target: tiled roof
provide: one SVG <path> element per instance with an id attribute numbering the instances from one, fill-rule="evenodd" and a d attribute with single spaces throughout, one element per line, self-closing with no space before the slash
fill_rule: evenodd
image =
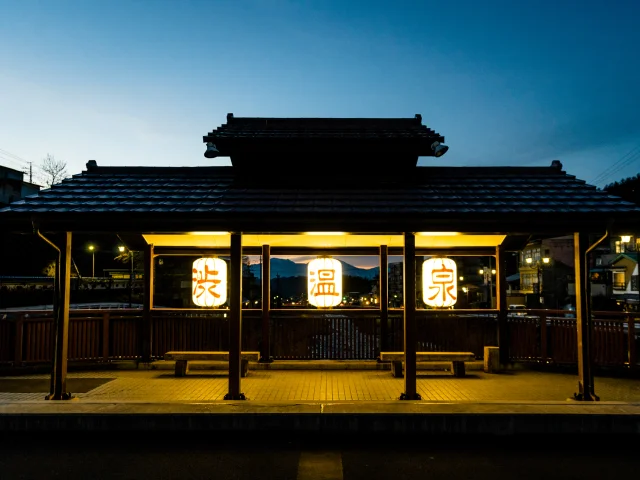
<path id="1" fill-rule="evenodd" d="M 214 143 L 221 156 L 231 157 L 232 165 L 259 165 L 267 159 L 270 165 L 289 162 L 293 156 L 296 162 L 307 159 L 308 163 L 319 156 L 325 161 L 336 161 L 343 165 L 365 164 L 372 157 L 387 157 L 391 154 L 408 166 L 416 166 L 418 156 L 433 156 L 432 144 L 436 141 L 443 143 L 445 138 L 422 123 L 422 117 L 418 114 L 411 118 L 290 118 L 236 117 L 232 114 L 227 114 L 227 122 L 205 135 L 202 141 Z"/>
<path id="2" fill-rule="evenodd" d="M 638 224 L 640 208 L 588 185 L 556 167 L 417 167 L 408 175 L 346 178 L 338 176 L 291 177 L 283 176 L 270 180 L 257 176 L 240 175 L 233 167 L 92 167 L 87 171 L 39 193 L 0 210 L 0 222 L 17 223 L 26 229 L 31 220 L 77 231 L 109 230 L 158 232 L 200 230 L 295 232 L 314 230 L 366 232 L 425 231 L 500 232 L 504 233 L 529 232 L 564 234 L 579 230 L 601 232 L 608 221 L 615 220 L 617 224 Z"/>
<path id="3" fill-rule="evenodd" d="M 620 260 L 627 259 L 637 263 L 638 261 L 638 256 L 637 252 L 625 252 L 627 253 L 622 253 L 615 258 L 615 259 L 611 261 L 610 265 L 614 265 L 620 261 Z"/>
<path id="4" fill-rule="evenodd" d="M 227 114 L 227 123 L 222 125 L 205 136 L 204 141 L 217 141 L 227 138 L 241 139 L 252 138 L 320 138 L 324 139 L 349 138 L 439 138 L 444 142 L 444 138 L 422 123 L 422 117 L 418 114 L 412 118 L 280 118 L 258 117 L 236 117 L 232 114 Z"/>

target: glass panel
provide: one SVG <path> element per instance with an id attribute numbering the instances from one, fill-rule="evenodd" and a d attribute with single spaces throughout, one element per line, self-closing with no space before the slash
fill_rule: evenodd
<path id="1" fill-rule="evenodd" d="M 309 302 L 310 280 L 323 283 L 323 288 L 319 290 L 312 287 L 311 291 L 319 295 L 321 290 L 325 294 L 338 294 L 341 299 L 339 304 L 334 308 L 379 308 L 379 256 L 375 255 L 348 256 L 334 255 L 330 257 L 341 262 L 342 275 L 341 282 L 337 282 L 329 288 L 325 284 L 332 281 L 330 277 L 315 274 L 310 278 L 308 271 L 309 263 L 320 255 L 312 255 L 304 256 L 296 255 L 294 256 L 271 256 L 270 274 L 271 280 L 271 308 L 316 308 Z M 389 264 L 391 270 L 393 257 L 389 257 Z M 339 292 L 333 288 L 342 284 Z M 389 290 L 391 292 L 391 284 Z"/>
<path id="2" fill-rule="evenodd" d="M 617 290 L 625 290 L 626 288 L 625 272 L 613 272 L 613 288 Z"/>
<path id="3" fill-rule="evenodd" d="M 228 308 L 229 304 L 228 270 L 230 266 L 230 260 L 229 256 L 201 255 L 159 255 L 154 260 L 154 289 L 153 308 L 183 308 L 187 309 L 200 308 L 206 309 L 215 308 Z M 261 308 L 261 292 L 260 275 L 261 269 L 260 256 L 243 256 L 243 308 Z M 204 264 L 197 267 L 201 272 L 194 272 L 194 261 L 204 257 L 212 257 L 224 260 L 227 270 L 226 280 L 215 272 L 204 271 Z M 195 296 L 202 305 L 212 305 L 211 301 L 204 301 L 205 297 L 212 297 L 217 294 L 225 302 L 214 307 L 198 305 L 194 300 Z M 224 293 L 219 290 L 225 288 Z"/>

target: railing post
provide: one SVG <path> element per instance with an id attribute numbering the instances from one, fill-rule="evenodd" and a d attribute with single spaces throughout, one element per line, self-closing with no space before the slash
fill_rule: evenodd
<path id="1" fill-rule="evenodd" d="M 109 324 L 110 315 L 108 312 L 104 312 L 102 319 L 102 356 L 104 361 L 107 362 L 109 361 L 109 341 L 110 343 L 109 334 L 109 329 L 110 331 Z"/>
<path id="2" fill-rule="evenodd" d="M 548 359 L 548 348 L 547 335 L 548 331 L 547 326 L 547 316 L 546 312 L 540 313 L 540 357 L 543 363 L 546 363 Z"/>
<path id="3" fill-rule="evenodd" d="M 637 368 L 637 355 L 635 337 L 635 319 L 633 314 L 629 314 L 627 318 L 628 330 L 628 359 L 630 368 Z"/>
<path id="4" fill-rule="evenodd" d="M 16 320 L 15 325 L 15 336 L 14 359 L 14 366 L 21 366 L 22 364 L 23 347 L 24 327 L 24 313 L 19 313 Z"/>

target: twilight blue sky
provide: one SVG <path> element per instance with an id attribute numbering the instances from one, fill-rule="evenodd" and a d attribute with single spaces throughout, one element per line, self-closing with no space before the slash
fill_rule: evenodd
<path id="1" fill-rule="evenodd" d="M 419 164 L 545 166 L 560 158 L 567 172 L 600 187 L 640 171 L 640 1 L 632 0 L 522 0 L 379 1 L 191 0 L 0 0 L 0 165 L 21 169 L 32 161 L 37 181 L 42 158 L 48 153 L 68 163 L 68 174 L 80 173 L 88 159 L 96 159 L 99 165 L 186 166 L 227 164 L 228 159 L 205 160 L 202 136 L 225 121 L 228 111 L 238 116 L 383 117 L 411 117 L 420 112 L 424 123 L 444 136 L 451 150 L 440 159 L 422 158 Z"/>

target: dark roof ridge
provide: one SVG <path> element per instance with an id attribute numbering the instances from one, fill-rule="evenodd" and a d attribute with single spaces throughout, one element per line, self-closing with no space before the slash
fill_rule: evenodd
<path id="1" fill-rule="evenodd" d="M 231 166 L 99 166 L 96 164 L 91 164 L 87 163 L 87 170 L 83 171 L 82 174 L 88 173 L 89 174 L 166 174 L 186 174 L 184 173 L 199 175 L 209 172 L 218 174 L 227 172 L 232 173 L 236 170 Z"/>
<path id="2" fill-rule="evenodd" d="M 558 175 L 573 178 L 576 177 L 552 166 L 451 166 L 441 166 L 419 165 L 407 173 L 432 173 L 443 174 L 448 173 L 454 174 L 464 173 L 466 177 L 470 174 L 509 175 Z M 209 173 L 216 174 L 226 173 L 231 174 L 236 174 L 240 171 L 232 166 L 99 166 L 94 162 L 93 164 L 87 164 L 87 170 L 81 173 L 96 174 L 187 174 L 200 175 Z M 241 175 L 248 173 L 244 171 Z M 263 169 L 256 169 L 257 172 Z"/>

